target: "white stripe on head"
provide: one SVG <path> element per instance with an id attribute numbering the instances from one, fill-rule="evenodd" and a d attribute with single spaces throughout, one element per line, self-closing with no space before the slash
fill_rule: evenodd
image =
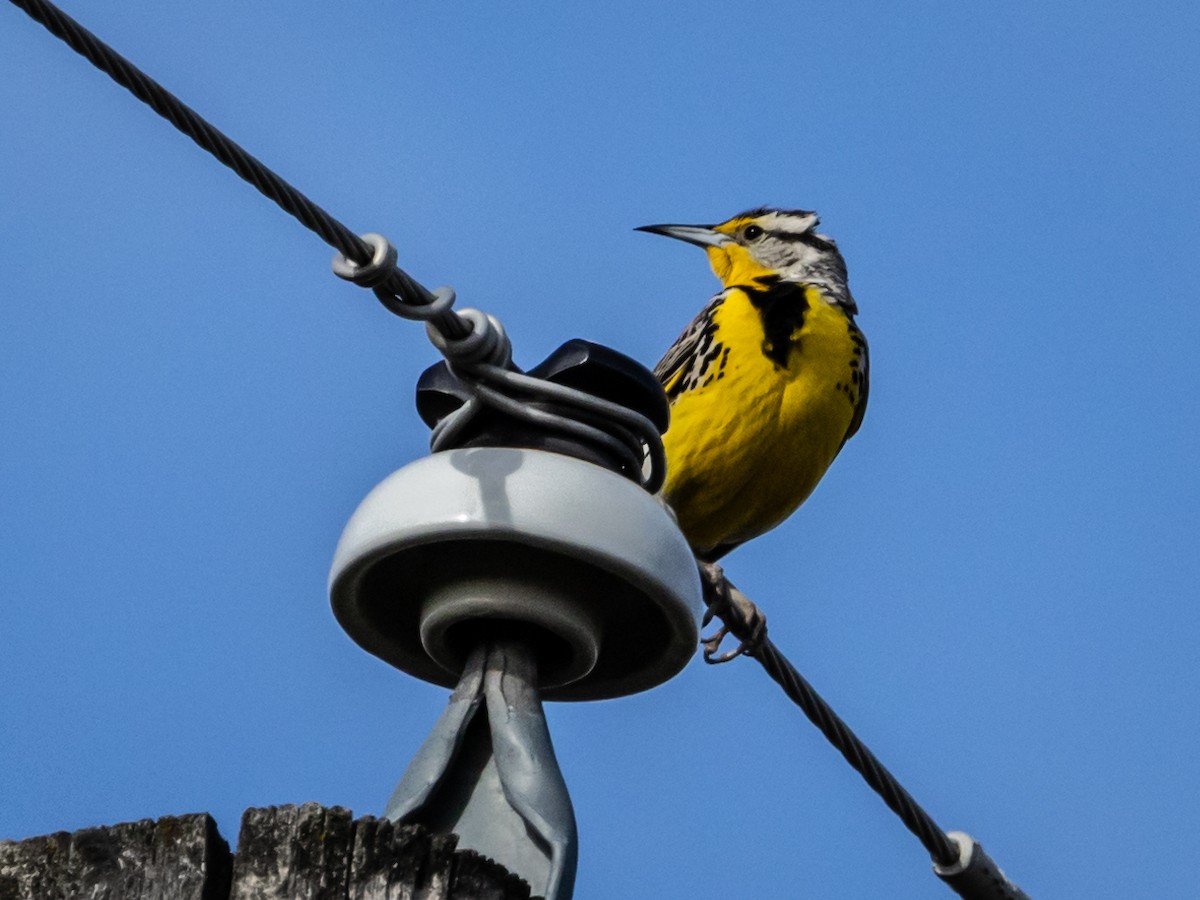
<path id="1" fill-rule="evenodd" d="M 797 210 L 793 211 L 777 210 L 770 210 L 759 217 L 758 221 L 765 230 L 787 234 L 801 234 L 812 231 L 819 223 L 819 218 L 815 212 Z"/>

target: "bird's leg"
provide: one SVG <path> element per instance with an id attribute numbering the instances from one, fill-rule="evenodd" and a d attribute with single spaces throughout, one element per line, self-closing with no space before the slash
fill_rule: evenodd
<path id="1" fill-rule="evenodd" d="M 702 588 L 702 596 L 707 608 L 701 627 L 707 626 L 715 616 L 721 618 L 723 626 L 710 637 L 702 637 L 703 657 L 706 663 L 717 664 L 728 662 L 744 654 L 753 656 L 766 638 L 767 629 L 765 613 L 725 577 L 722 567 L 715 563 L 699 563 Z M 718 652 L 723 639 L 731 632 L 740 642 L 735 650 L 722 653 Z"/>

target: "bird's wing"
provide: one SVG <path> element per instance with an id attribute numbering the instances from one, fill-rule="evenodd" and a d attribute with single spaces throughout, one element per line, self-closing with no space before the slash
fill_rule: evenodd
<path id="1" fill-rule="evenodd" d="M 711 342 L 715 331 L 714 314 L 724 301 L 726 293 L 722 292 L 715 295 L 670 347 L 652 371 L 663 386 L 669 400 L 673 400 L 684 388 L 686 377 Z"/>
<path id="2" fill-rule="evenodd" d="M 843 445 L 859 430 L 865 414 L 869 391 L 869 354 L 866 340 L 851 316 L 850 321 L 852 339 L 857 349 L 856 358 L 859 376 L 857 396 L 853 416 L 843 440 Z"/>

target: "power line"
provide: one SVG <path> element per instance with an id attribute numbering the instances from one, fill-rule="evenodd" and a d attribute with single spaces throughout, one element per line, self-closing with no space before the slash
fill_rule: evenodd
<path id="1" fill-rule="evenodd" d="M 44 0 L 11 0 L 15 4 L 145 103 L 179 130 L 353 263 L 365 267 L 373 262 L 374 248 L 194 111 L 161 85 L 57 7 Z M 435 296 L 392 262 L 376 285 L 376 294 L 392 312 L 403 315 L 397 307 L 419 308 L 433 303 Z M 471 332 L 469 324 L 447 307 L 431 320 L 437 330 L 451 339 L 461 339 Z"/>
<path id="2" fill-rule="evenodd" d="M 717 576 L 724 583 L 711 585 L 720 599 L 710 610 L 721 618 L 729 632 L 743 642 L 739 649 L 722 657 L 713 657 L 719 640 L 706 639 L 705 661 L 725 662 L 743 653 L 757 659 L 768 674 L 784 691 L 923 845 L 934 861 L 934 871 L 954 890 L 968 900 L 1029 900 L 1028 896 L 1007 877 L 974 839 L 961 832 L 945 833 L 774 644 L 761 627 L 757 634 L 739 611 L 752 603 L 722 573 Z M 735 594 L 739 595 L 745 605 L 731 602 Z"/>
<path id="3" fill-rule="evenodd" d="M 436 450 L 446 434 L 459 430 L 485 406 L 503 410 L 544 427 L 608 446 L 626 458 L 625 470 L 651 492 L 657 491 L 666 473 L 659 429 L 645 416 L 583 391 L 520 376 L 511 370 L 511 346 L 498 320 L 474 310 L 454 311 L 455 292 L 445 287 L 431 292 L 398 267 L 395 247 L 382 235 L 368 234 L 360 237 L 237 144 L 139 68 L 47 0 L 11 0 L 18 6 L 273 202 L 338 251 L 333 267 L 336 275 L 371 290 L 388 310 L 403 318 L 426 321 L 430 339 L 451 364 L 475 400 L 447 418 L 432 437 Z M 580 421 L 581 413 L 591 422 Z M 537 407 L 527 400 L 541 401 Z"/>
<path id="4" fill-rule="evenodd" d="M 484 404 L 521 419 L 601 443 L 618 453 L 651 494 L 659 488 L 666 470 L 658 428 L 643 415 L 587 393 L 511 372 L 509 343 L 498 321 L 475 310 L 453 311 L 454 292 L 446 287 L 431 292 L 397 266 L 396 250 L 387 239 L 373 233 L 359 237 L 71 17 L 46 0 L 10 0 L 43 25 L 340 253 L 334 261 L 335 275 L 372 290 L 388 310 L 402 317 L 427 321 L 431 339 L 472 393 L 472 400 L 440 423 L 433 435 L 434 448 L 449 441 Z M 975 900 L 1029 900 L 1005 876 L 975 841 L 962 833 L 945 834 L 764 634 L 757 642 L 731 606 L 717 612 L 769 674 L 922 843 L 935 862 L 935 872 L 963 897 Z M 641 471 L 638 447 L 649 456 L 645 473 Z"/>

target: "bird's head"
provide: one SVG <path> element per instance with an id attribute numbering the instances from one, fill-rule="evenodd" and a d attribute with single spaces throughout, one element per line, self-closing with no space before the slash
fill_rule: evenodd
<path id="1" fill-rule="evenodd" d="M 725 285 L 750 283 L 755 277 L 774 274 L 785 280 L 820 284 L 836 295 L 844 295 L 846 303 L 852 304 L 846 285 L 846 266 L 834 240 L 814 230 L 819 223 L 818 215 L 812 211 L 764 208 L 743 212 L 717 225 L 682 225 L 670 224 L 643 226 L 637 230 L 669 236 L 702 247 L 706 252 L 714 272 Z"/>

